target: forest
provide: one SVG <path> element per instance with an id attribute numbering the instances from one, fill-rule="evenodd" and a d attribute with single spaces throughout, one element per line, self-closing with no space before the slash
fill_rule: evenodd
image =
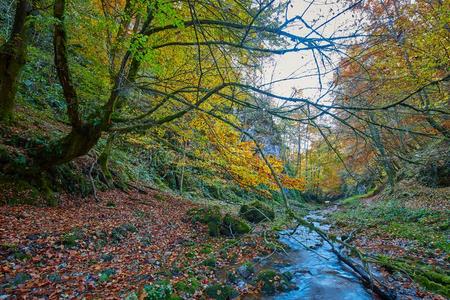
<path id="1" fill-rule="evenodd" d="M 450 298 L 450 0 L 0 0 L 0 299 L 125 299 L 129 300 L 226 299 L 427 299 L 444 300 Z"/>

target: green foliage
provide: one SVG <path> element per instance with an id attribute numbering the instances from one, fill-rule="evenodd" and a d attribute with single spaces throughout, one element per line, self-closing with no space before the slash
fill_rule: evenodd
<path id="1" fill-rule="evenodd" d="M 266 221 L 273 221 L 275 217 L 275 214 L 272 208 L 259 201 L 255 201 L 248 204 L 245 204 L 241 206 L 240 211 L 239 213 L 241 217 L 252 223 L 258 223 Z"/>
<path id="2" fill-rule="evenodd" d="M 205 254 L 209 254 L 213 252 L 213 249 L 211 245 L 210 244 L 206 244 L 200 251 L 200 253 Z"/>

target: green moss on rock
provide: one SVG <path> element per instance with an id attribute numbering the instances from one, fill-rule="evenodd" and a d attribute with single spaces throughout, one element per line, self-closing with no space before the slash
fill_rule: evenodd
<path id="1" fill-rule="evenodd" d="M 258 223 L 271 220 L 274 220 L 275 216 L 273 209 L 263 203 L 259 201 L 254 201 L 250 203 L 242 205 L 239 213 L 241 217 L 248 221 L 252 223 Z"/>
<path id="2" fill-rule="evenodd" d="M 242 234 L 249 233 L 251 230 L 251 226 L 248 224 L 243 220 L 230 214 L 226 214 L 223 218 L 221 226 L 220 231 L 223 235 L 230 236 L 240 235 Z"/>
<path id="3" fill-rule="evenodd" d="M 208 223 L 213 221 L 218 222 L 220 222 L 221 216 L 221 212 L 219 207 L 215 206 L 210 207 L 196 208 L 189 210 L 187 214 L 191 219 L 193 223 L 198 222 L 202 223 L 203 224 L 208 224 Z"/>
<path id="4" fill-rule="evenodd" d="M 264 295 L 272 295 L 278 292 L 284 292 L 296 289 L 296 286 L 290 282 L 293 276 L 289 273 L 280 273 L 272 269 L 266 269 L 259 272 L 256 281 L 262 284 L 261 289 Z"/>
<path id="5" fill-rule="evenodd" d="M 232 299 L 238 296 L 238 292 L 232 287 L 228 285 L 224 284 L 215 284 L 207 287 L 205 290 L 206 295 L 210 298 L 218 300 L 225 300 Z"/>

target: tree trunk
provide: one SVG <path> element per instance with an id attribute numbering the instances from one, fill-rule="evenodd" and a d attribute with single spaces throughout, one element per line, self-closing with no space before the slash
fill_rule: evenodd
<path id="1" fill-rule="evenodd" d="M 73 127 L 70 133 L 64 137 L 50 143 L 50 145 L 37 151 L 34 156 L 35 161 L 35 165 L 37 165 L 39 170 L 47 170 L 54 166 L 69 162 L 76 158 L 87 154 L 97 143 L 101 136 L 101 132 L 100 128 L 87 124 L 80 127 Z"/>
<path id="2" fill-rule="evenodd" d="M 298 130 L 297 134 L 298 136 L 297 145 L 297 149 L 296 166 L 295 175 L 296 177 L 300 177 L 301 175 L 301 145 L 302 141 L 300 131 L 300 124 L 298 124 Z"/>
<path id="3" fill-rule="evenodd" d="M 392 191 L 394 189 L 395 179 L 395 170 L 391 159 L 388 155 L 386 151 L 383 143 L 381 139 L 380 131 L 379 130 L 374 123 L 376 123 L 375 116 L 373 112 L 369 112 L 369 118 L 371 122 L 369 125 L 369 129 L 373 144 L 375 148 L 378 152 L 381 160 L 383 168 L 385 171 L 388 178 L 388 183 Z"/>
<path id="4" fill-rule="evenodd" d="M 109 159 L 111 152 L 116 136 L 115 134 L 110 134 L 107 140 L 107 142 L 103 150 L 98 159 L 99 164 L 105 178 L 106 184 L 111 187 L 113 186 L 113 177 L 109 169 Z"/>
<path id="5" fill-rule="evenodd" d="M 28 0 L 19 0 L 17 4 L 13 27 L 9 39 L 0 49 L 0 121 L 10 119 L 13 113 L 17 88 L 17 84 L 21 70 L 26 61 L 26 50 L 28 42 L 28 36 L 26 26 L 25 27 L 26 20 L 32 10 L 32 6 Z"/>

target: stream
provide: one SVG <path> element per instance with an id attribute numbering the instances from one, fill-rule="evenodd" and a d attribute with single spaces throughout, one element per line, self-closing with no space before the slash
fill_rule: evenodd
<path id="1" fill-rule="evenodd" d="M 285 254 L 272 257 L 263 263 L 263 268 L 271 268 L 283 272 L 289 272 L 294 275 L 292 282 L 298 286 L 298 289 L 272 296 L 266 296 L 261 299 L 289 299 L 346 300 L 355 300 L 378 299 L 370 290 L 366 289 L 356 274 L 337 258 L 335 254 L 331 251 L 330 245 L 323 241 L 318 234 L 303 227 L 299 227 L 293 235 L 291 230 L 280 232 L 280 241 L 290 247 Z M 306 218 L 313 221 L 314 225 L 327 232 L 330 226 L 321 224 L 324 218 L 321 212 L 311 212 Z"/>

